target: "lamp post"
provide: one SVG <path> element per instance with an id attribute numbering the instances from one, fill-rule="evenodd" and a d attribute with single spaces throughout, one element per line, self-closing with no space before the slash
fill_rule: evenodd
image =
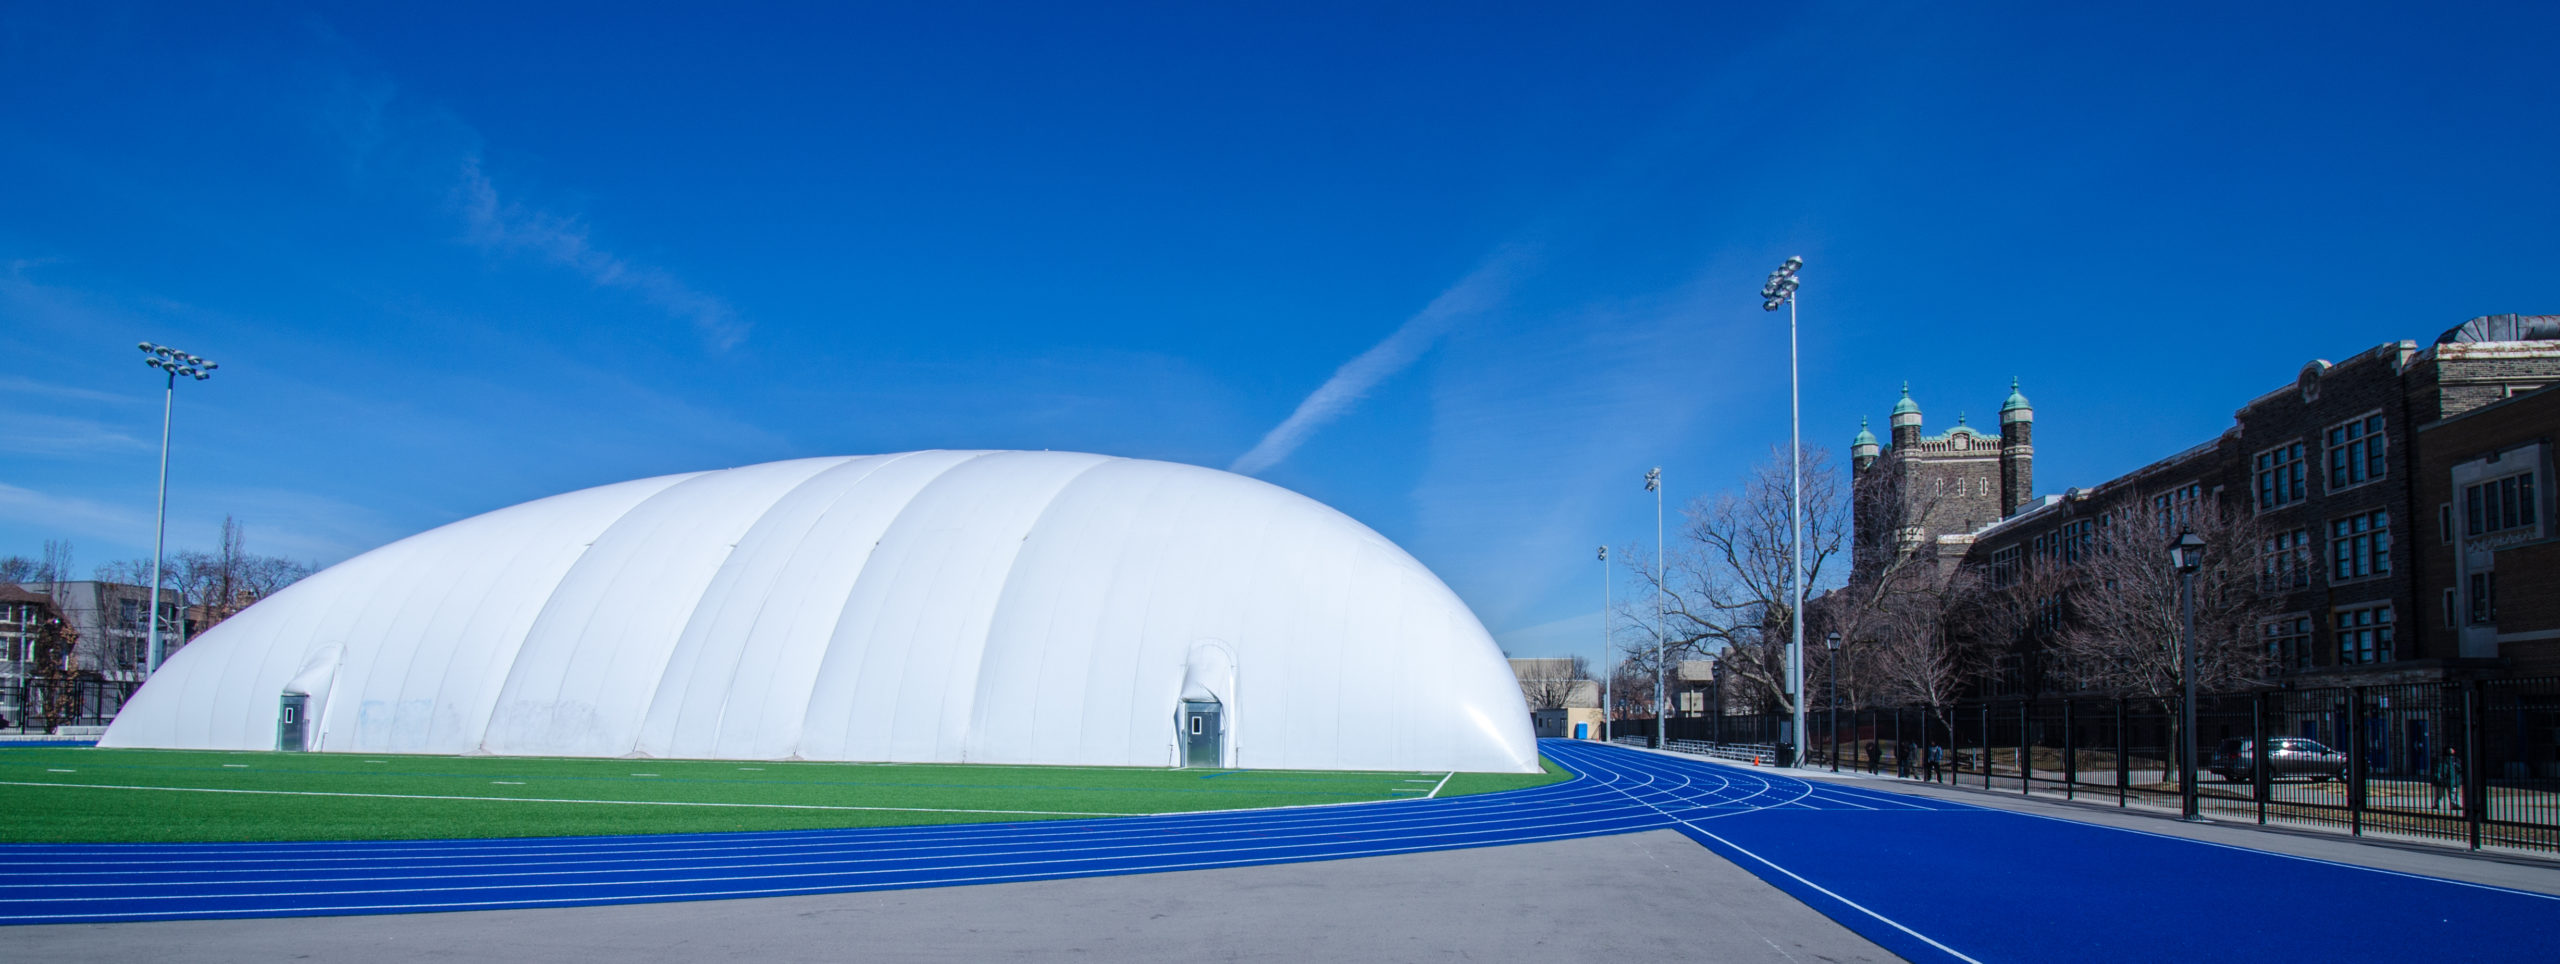
<path id="1" fill-rule="evenodd" d="M 1839 743 L 1837 729 L 1836 682 L 1838 654 L 1841 642 L 1840 634 L 1834 631 L 1828 633 L 1825 641 L 1827 653 L 1826 696 L 1828 719 L 1831 767 L 1834 772 L 1839 771 L 1838 757 Z"/>
<path id="2" fill-rule="evenodd" d="M 198 381 L 207 380 L 218 364 L 173 348 L 142 342 L 137 346 L 146 356 L 146 366 L 165 372 L 164 401 L 164 427 L 160 456 L 157 507 L 155 513 L 155 538 L 149 602 L 146 677 L 156 672 L 163 658 L 163 642 L 161 636 L 160 600 L 165 533 L 165 517 L 171 420 L 176 379 L 183 375 Z"/>
<path id="3" fill-rule="evenodd" d="M 1664 683 L 1667 628 L 1664 624 L 1666 609 L 1663 596 L 1667 589 L 1663 565 L 1661 481 L 1661 470 L 1658 466 L 1649 470 L 1645 477 L 1645 488 L 1656 495 L 1657 532 L 1656 536 L 1657 560 L 1656 583 L 1657 614 L 1656 625 L 1657 644 L 1655 704 L 1656 722 L 1652 747 L 1660 748 L 1667 745 L 1667 711 Z"/>
<path id="4" fill-rule="evenodd" d="M 1764 310 L 1774 311 L 1783 304 L 1789 309 L 1790 341 L 1791 504 L 1790 515 L 1792 563 L 1789 617 L 1792 633 L 1788 653 L 1787 682 L 1792 704 L 1792 728 L 1797 746 L 1804 744 L 1806 716 L 1802 694 L 1803 658 L 1803 628 L 1801 614 L 1804 597 L 1804 572 L 1802 538 L 1802 489 L 1796 293 L 1800 283 L 1796 276 L 1805 262 L 1801 257 L 1791 256 L 1770 274 L 1762 292 Z M 1795 753 L 1801 766 L 1801 750 Z"/>
<path id="5" fill-rule="evenodd" d="M 2196 744 L 2195 646 L 2196 642 L 2194 603 L 2195 580 L 2201 565 L 2205 541 L 2189 529 L 2169 546 L 2171 564 L 2180 577 L 2183 632 L 2181 648 L 2181 678 L 2182 700 L 2180 722 L 2179 753 L 2183 821 L 2204 822 L 2200 814 L 2194 749 Z"/>
<path id="6" fill-rule="evenodd" d="M 1600 682 L 1602 707 L 1601 742 L 1608 743 L 1612 741 L 1610 726 L 1612 721 L 1609 685 L 1614 673 L 1609 660 L 1610 645 L 1609 622 L 1612 605 L 1611 596 L 1611 581 L 1607 564 L 1608 548 L 1603 545 L 1598 548 L 1598 558 L 1603 575 L 1604 595 L 1604 607 L 1601 614 L 1601 641 L 1599 671 L 1604 676 Z"/>

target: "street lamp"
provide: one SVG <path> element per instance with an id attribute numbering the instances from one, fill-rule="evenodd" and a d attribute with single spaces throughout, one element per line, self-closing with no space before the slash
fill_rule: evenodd
<path id="1" fill-rule="evenodd" d="M 1612 606 L 1611 595 L 1611 581 L 1607 564 L 1608 548 L 1603 545 L 1598 548 L 1598 558 L 1603 575 L 1604 595 L 1604 607 L 1601 614 L 1601 642 L 1599 671 L 1603 676 L 1600 685 L 1603 715 L 1601 722 L 1601 741 L 1605 743 L 1613 742 L 1610 727 L 1612 716 L 1609 688 L 1610 678 L 1614 676 L 1613 667 L 1609 662 L 1610 648 L 1609 620 Z"/>
<path id="2" fill-rule="evenodd" d="M 1655 705 L 1657 718 L 1652 746 L 1659 748 L 1667 746 L 1667 711 L 1664 680 L 1667 628 L 1664 624 L 1667 610 L 1664 597 L 1667 587 L 1663 565 L 1661 479 L 1661 470 L 1658 466 L 1649 470 L 1645 477 L 1645 488 L 1656 495 L 1657 531 L 1656 535 L 1657 561 L 1657 615 L 1656 624 L 1657 644 Z"/>
<path id="3" fill-rule="evenodd" d="M 160 599 L 165 533 L 165 516 L 171 420 L 176 379 L 183 375 L 203 382 L 219 364 L 170 347 L 143 342 L 137 346 L 146 356 L 146 366 L 165 372 L 167 381 L 164 390 L 164 427 L 160 458 L 157 508 L 155 514 L 155 541 L 150 590 L 146 676 L 156 673 L 163 657 L 163 644 L 161 636 Z"/>
<path id="4" fill-rule="evenodd" d="M 1792 632 L 1787 670 L 1789 694 L 1793 697 L 1792 728 L 1797 745 L 1803 744 L 1806 718 L 1802 695 L 1803 653 L 1803 628 L 1801 614 L 1804 597 L 1804 573 L 1802 535 L 1802 476 L 1796 294 L 1800 283 L 1797 275 L 1804 263 L 1801 257 L 1791 256 L 1770 274 L 1762 292 L 1764 310 L 1774 311 L 1783 304 L 1789 308 L 1790 330 L 1791 494 L 1790 526 L 1792 551 L 1790 617 Z"/>
<path id="5" fill-rule="evenodd" d="M 2195 760 L 2196 733 L 2195 654 L 2196 638 L 2194 604 L 2195 578 L 2201 566 L 2206 542 L 2189 529 L 2169 546 L 2170 561 L 2181 580 L 2181 602 L 2183 627 L 2181 675 L 2182 699 L 2179 748 L 2183 821 L 2204 822 L 2200 815 Z"/>
<path id="6" fill-rule="evenodd" d="M 1834 631 L 1828 633 L 1825 641 L 1827 652 L 1826 696 L 1829 718 L 1831 769 L 1836 773 L 1839 769 L 1838 760 L 1839 744 L 1837 728 L 1836 684 L 1837 662 L 1841 640 L 1840 634 Z"/>

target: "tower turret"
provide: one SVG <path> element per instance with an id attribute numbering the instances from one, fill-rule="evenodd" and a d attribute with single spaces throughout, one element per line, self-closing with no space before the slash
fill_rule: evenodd
<path id="1" fill-rule="evenodd" d="M 1867 419 L 1862 416 L 1860 430 L 1852 441 L 1853 471 L 1861 473 L 1869 469 L 1880 456 L 1880 448 L 1878 440 L 1869 429 Z"/>
<path id="2" fill-rule="evenodd" d="M 1917 443 L 1921 436 L 1922 417 L 1920 407 L 1910 397 L 1908 382 L 1904 382 L 1901 400 L 1894 406 L 1890 420 L 1891 445 L 1898 450 Z"/>
<path id="3" fill-rule="evenodd" d="M 2017 379 L 2013 377 L 2012 390 L 2001 408 L 2001 454 L 2000 458 L 2003 516 L 2012 515 L 2032 500 L 2032 442 L 2033 410 L 2030 402 L 2020 393 Z"/>

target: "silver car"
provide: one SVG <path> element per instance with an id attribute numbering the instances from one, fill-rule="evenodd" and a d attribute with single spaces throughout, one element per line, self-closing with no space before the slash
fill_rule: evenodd
<path id="1" fill-rule="evenodd" d="M 2315 781 L 2343 779 L 2348 763 L 2346 755 L 2309 738 L 2280 737 L 2271 739 L 2267 752 L 2269 779 L 2280 780 L 2289 777 L 2301 777 Z M 2255 763 L 2255 749 L 2252 739 L 2225 739 L 2218 745 L 2208 764 L 2208 769 L 2227 780 L 2236 782 L 2252 780 Z"/>

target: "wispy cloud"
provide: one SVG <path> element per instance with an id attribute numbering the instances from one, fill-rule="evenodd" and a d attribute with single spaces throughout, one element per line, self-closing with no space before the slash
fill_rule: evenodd
<path id="1" fill-rule="evenodd" d="M 63 531 L 82 536 L 103 536 L 112 539 L 130 539 L 137 530 L 148 536 L 147 518 L 130 509 L 68 496 L 60 496 L 0 483 L 0 519 L 43 525 L 50 531 Z"/>
<path id="2" fill-rule="evenodd" d="M 109 452 L 148 451 L 150 443 L 93 419 L 20 412 L 0 422 L 0 450 L 30 456 L 77 456 Z"/>
<path id="3" fill-rule="evenodd" d="M 690 322 L 715 349 L 728 350 L 743 340 L 748 329 L 730 306 L 720 299 L 697 290 L 663 270 L 634 264 L 594 246 L 584 223 L 502 199 L 476 154 L 464 159 L 456 194 L 473 242 L 489 249 L 530 253 L 577 272 L 598 286 L 628 290 L 675 317 Z"/>
<path id="4" fill-rule="evenodd" d="M 17 376 L 0 375 L 0 391 L 32 395 L 56 400 L 121 404 L 129 404 L 139 400 L 137 396 L 55 384 Z"/>
<path id="5" fill-rule="evenodd" d="M 1500 303 L 1527 261 L 1527 252 L 1519 246 L 1506 246 L 1399 326 L 1391 335 L 1339 367 L 1333 375 L 1299 404 L 1292 414 L 1230 465 L 1230 471 L 1253 475 L 1286 459 L 1313 433 L 1342 415 L 1380 383 L 1411 366 L 1461 320 Z"/>

